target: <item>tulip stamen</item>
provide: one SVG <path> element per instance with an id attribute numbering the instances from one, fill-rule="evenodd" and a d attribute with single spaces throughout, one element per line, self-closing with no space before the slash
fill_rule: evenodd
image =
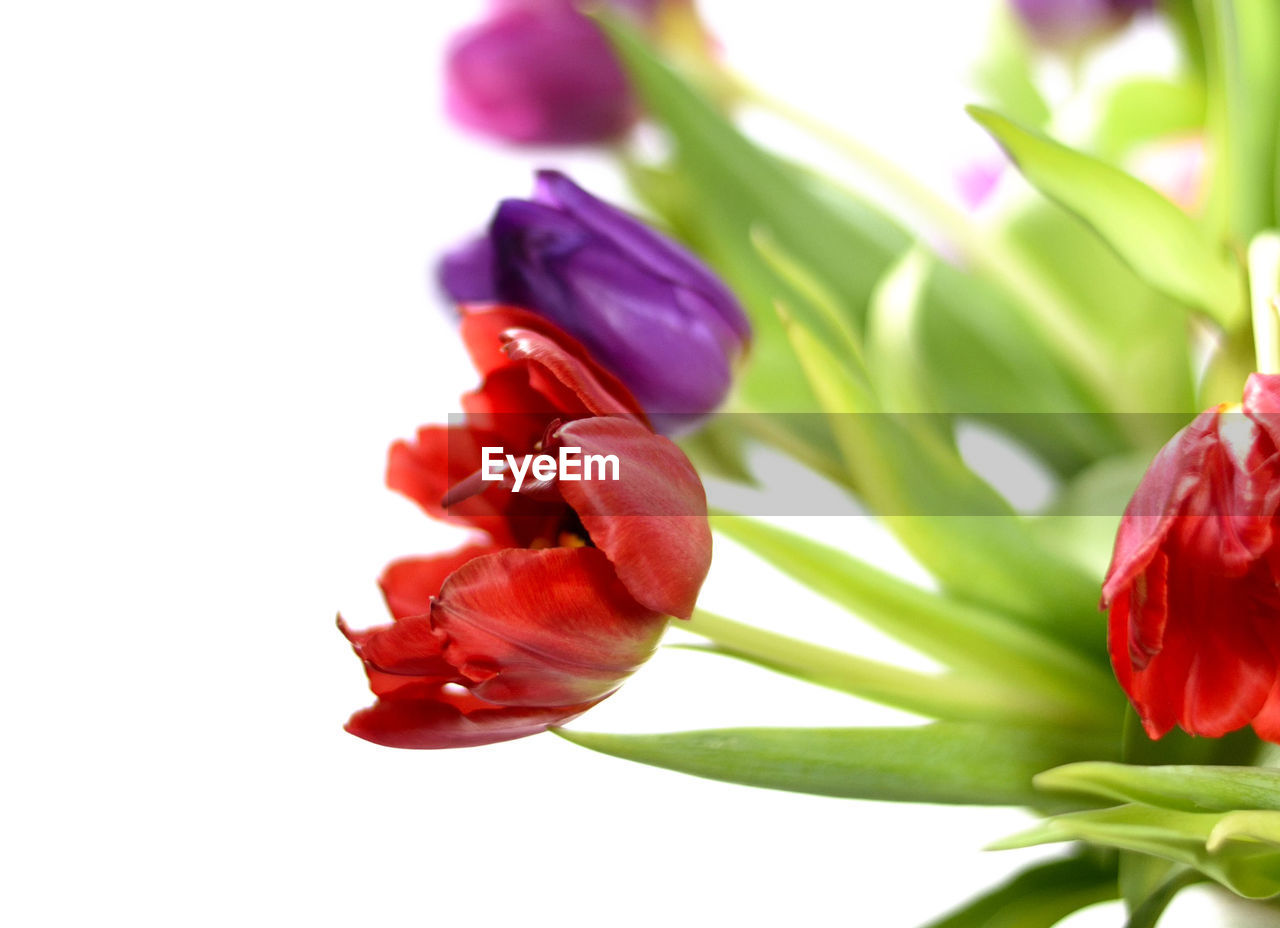
<path id="1" fill-rule="evenodd" d="M 447 509 L 481 493 L 486 489 L 489 482 L 484 479 L 483 474 L 484 468 L 479 468 L 471 474 L 452 486 L 441 500 L 441 508 Z M 504 462 L 494 465 L 505 473 L 508 469 Z"/>

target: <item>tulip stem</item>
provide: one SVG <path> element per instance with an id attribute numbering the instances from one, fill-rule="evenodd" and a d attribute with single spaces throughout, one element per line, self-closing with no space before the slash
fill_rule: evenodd
<path id="1" fill-rule="evenodd" d="M 1252 313 L 1252 320 L 1256 357 L 1257 371 L 1266 374 L 1280 374 L 1280 305 L 1277 301 L 1280 290 L 1280 232 L 1266 231 L 1255 236 L 1248 248 L 1248 260 Z"/>
<path id="2" fill-rule="evenodd" d="M 713 641 L 714 650 L 848 694 L 932 718 L 971 721 L 1032 723 L 1072 727 L 1103 727 L 1109 722 L 1102 714 L 1087 712 L 1080 703 L 1056 698 L 1017 683 L 1006 683 L 953 673 L 931 674 L 916 672 L 740 623 L 698 608 L 690 619 L 673 626 Z"/>
<path id="3" fill-rule="evenodd" d="M 1051 348 L 1055 349 L 1063 363 L 1073 370 L 1103 409 L 1115 409 L 1115 378 L 1088 329 L 1080 323 L 1078 315 L 1058 291 L 1019 259 L 998 237 L 974 222 L 969 216 L 888 157 L 808 113 L 739 79 L 741 94 L 757 106 L 789 122 L 841 153 L 881 182 L 945 238 L 949 247 L 1019 302 L 1036 310 L 1034 319 L 1044 330 Z"/>

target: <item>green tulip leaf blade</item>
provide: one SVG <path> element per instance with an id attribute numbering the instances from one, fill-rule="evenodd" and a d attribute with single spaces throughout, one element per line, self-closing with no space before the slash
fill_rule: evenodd
<path id="1" fill-rule="evenodd" d="M 1036 779 L 1036 786 L 1046 790 L 1083 793 L 1121 802 L 1135 802 L 1156 807 L 1187 812 L 1228 812 L 1238 810 L 1261 810 L 1280 811 L 1280 770 L 1238 766 L 1178 765 L 1146 766 L 1099 762 L 1084 762 L 1040 773 Z"/>
<path id="2" fill-rule="evenodd" d="M 1036 685 L 1109 714 L 1119 699 L 1106 672 L 1068 647 L 1004 614 L 958 601 L 907 582 L 831 546 L 756 519 L 725 513 L 712 513 L 712 529 L 873 626 L 951 668 L 974 675 L 1035 681 Z"/>
<path id="3" fill-rule="evenodd" d="M 1067 813 L 1048 818 L 1025 832 L 992 845 L 992 849 L 1020 848 L 1058 842 L 1084 841 L 1104 847 L 1152 855 L 1194 868 L 1244 898 L 1260 899 L 1280 895 L 1280 847 L 1268 840 L 1260 840 L 1250 832 L 1261 831 L 1271 835 L 1277 824 L 1255 822 L 1233 825 L 1231 817 L 1243 814 L 1190 812 L 1132 804 L 1110 808 Z M 1249 815 L 1273 817 L 1280 824 L 1280 813 L 1256 812 Z"/>
<path id="4" fill-rule="evenodd" d="M 1245 810 L 1231 812 L 1224 815 L 1211 832 L 1208 842 L 1209 850 L 1215 850 L 1234 840 L 1248 841 L 1280 848 L 1280 813 L 1272 810 Z"/>
<path id="5" fill-rule="evenodd" d="M 886 414 L 862 370 L 833 354 L 828 340 L 781 307 L 795 354 L 822 409 L 827 413 L 833 435 L 863 499 L 913 554 L 950 591 L 963 598 L 1021 616 L 1051 636 L 1070 640 L 1083 651 L 1094 653 L 1100 625 L 1093 620 L 1097 594 L 1097 580 L 1042 546 L 1029 527 L 996 491 L 965 464 L 948 435 L 936 427 L 933 416 Z"/>
<path id="6" fill-rule="evenodd" d="M 1047 687 L 1038 679 L 1038 671 L 1021 665 L 1021 673 L 1001 672 L 985 667 L 985 674 L 923 673 L 792 638 L 699 609 L 680 628 L 709 639 L 711 645 L 683 646 L 688 649 L 743 660 L 763 668 L 864 699 L 908 711 L 927 718 L 1061 728 L 1104 729 L 1105 714 L 1086 701 L 1082 703 L 1073 693 Z M 1036 681 L 1034 686 L 1025 684 L 1028 678 Z"/>
<path id="7" fill-rule="evenodd" d="M 975 67 L 973 76 L 975 85 L 991 103 L 1025 123 L 1038 126 L 1046 123 L 1051 115 L 1050 109 L 1035 81 L 1035 56 L 1033 47 L 1026 30 L 1009 4 L 996 4 L 993 9 L 984 50 Z"/>
<path id="8" fill-rule="evenodd" d="M 1242 275 L 1237 261 L 1209 243 L 1193 219 L 1165 197 L 1122 170 L 1019 125 L 985 108 L 970 106 L 969 114 L 999 142 L 1027 180 L 1049 199 L 1056 201 L 1087 224 L 1150 285 L 1205 312 L 1227 329 L 1242 321 L 1245 309 Z"/>
<path id="9" fill-rule="evenodd" d="M 1109 90 L 1098 106 L 1101 111 L 1092 141 L 1092 147 L 1100 157 L 1112 162 L 1119 162 L 1142 146 L 1177 138 L 1186 139 L 1194 137 L 1203 127 L 1206 103 L 1204 87 L 1197 82 L 1184 79 L 1176 80 L 1154 77 L 1137 77 L 1124 81 Z"/>
<path id="10" fill-rule="evenodd" d="M 918 727 L 892 728 L 741 728 L 636 735 L 554 730 L 559 736 L 581 746 L 616 757 L 710 779 L 758 787 L 843 798 L 974 805 L 1044 805 L 1046 797 L 1031 786 L 1034 773 L 1072 758 L 1106 753 L 1101 739 L 1034 728 L 959 722 L 938 722 Z"/>
<path id="11" fill-rule="evenodd" d="M 1237 243 L 1247 242 L 1256 232 L 1274 224 L 1276 217 L 1277 144 L 1280 139 L 1280 61 L 1275 52 L 1275 39 L 1280 32 L 1280 5 L 1271 0 L 1197 0 L 1195 7 L 1205 49 L 1208 104 L 1205 125 L 1211 163 L 1219 164 L 1211 178 L 1208 218 L 1224 225 Z"/>
<path id="12" fill-rule="evenodd" d="M 1205 876 L 1194 869 L 1175 866 L 1166 880 L 1161 883 L 1148 895 L 1133 907 L 1124 928 L 1156 928 L 1158 921 L 1178 893 L 1186 887 L 1204 881 Z"/>
<path id="13" fill-rule="evenodd" d="M 675 162 L 690 181 L 683 194 L 691 198 L 688 222 L 697 223 L 697 215 L 716 214 L 719 234 L 730 232 L 745 241 L 756 227 L 764 228 L 790 254 L 804 255 L 807 266 L 857 315 L 855 322 L 860 330 L 866 299 L 884 270 L 909 241 L 905 233 L 882 214 L 868 207 L 854 211 L 836 208 L 817 194 L 796 170 L 752 143 L 697 91 L 655 55 L 636 29 L 619 17 L 599 11 L 594 14 L 614 46 L 648 112 L 672 136 Z"/>

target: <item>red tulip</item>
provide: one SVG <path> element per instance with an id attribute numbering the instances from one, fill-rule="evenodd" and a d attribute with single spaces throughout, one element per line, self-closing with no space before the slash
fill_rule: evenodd
<path id="1" fill-rule="evenodd" d="M 1159 738 L 1176 725 L 1191 734 L 1218 737 L 1250 723 L 1261 738 L 1280 743 L 1280 527 L 1276 519 L 1280 484 L 1280 376 L 1253 374 L 1246 385 L 1242 416 L 1222 406 L 1201 414 L 1158 453 L 1124 513 L 1101 602 L 1109 611 L 1109 644 L 1114 670 L 1151 737 Z"/>
<path id="2" fill-rule="evenodd" d="M 513 739 L 568 721 L 612 693 L 654 650 L 670 615 L 689 617 L 709 566 L 711 546 L 704 492 L 696 473 L 677 446 L 652 431 L 632 396 L 573 340 L 529 312 L 502 307 L 464 311 L 462 334 L 484 379 L 480 389 L 464 398 L 465 424 L 424 427 L 413 442 L 397 442 L 391 449 L 387 484 L 420 504 L 429 514 L 476 528 L 484 537 L 458 551 L 391 563 L 380 582 L 395 623 L 360 632 L 341 626 L 364 663 L 377 703 L 351 717 L 346 730 L 378 744 L 416 748 L 460 747 Z M 481 482 L 482 448 L 495 446 L 517 456 L 569 447 L 620 458 L 619 480 L 543 480 L 517 493 L 509 481 Z"/>

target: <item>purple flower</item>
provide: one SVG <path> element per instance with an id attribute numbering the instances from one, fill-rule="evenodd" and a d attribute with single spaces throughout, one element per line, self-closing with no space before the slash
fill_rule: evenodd
<path id="1" fill-rule="evenodd" d="M 557 171 L 541 171 L 531 200 L 510 199 L 500 203 L 486 234 L 444 257 L 438 275 L 447 294 L 457 302 L 500 302 L 531 310 L 575 337 L 630 389 L 661 431 L 676 432 L 709 415 L 726 398 L 734 367 L 750 342 L 750 324 L 736 299 L 721 281 L 693 255 L 628 214 L 593 197 Z"/>
<path id="2" fill-rule="evenodd" d="M 446 55 L 446 109 L 458 123 L 477 132 L 517 144 L 571 144 L 607 141 L 628 129 L 636 118 L 637 106 L 625 75 L 600 29 L 577 10 L 574 0 L 496 0 L 487 19 L 455 35 Z M 642 17 L 652 13 L 653 3 L 617 0 L 615 4 Z"/>
<path id="3" fill-rule="evenodd" d="M 1010 0 L 1015 11 L 1034 38 L 1043 45 L 1066 48 L 1076 47 L 1125 25 L 1136 13 L 1150 11 L 1155 8 L 1155 0 Z"/>

